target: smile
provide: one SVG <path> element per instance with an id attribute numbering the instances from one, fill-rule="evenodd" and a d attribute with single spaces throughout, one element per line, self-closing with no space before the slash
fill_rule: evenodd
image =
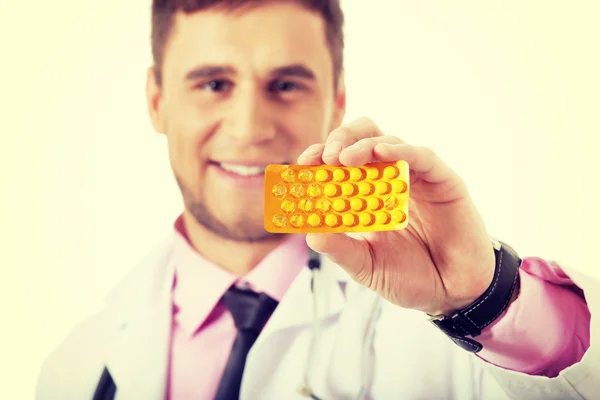
<path id="1" fill-rule="evenodd" d="M 235 164 L 225 163 L 218 163 L 219 166 L 224 170 L 228 172 L 234 173 L 241 176 L 252 176 L 263 175 L 266 167 L 266 165 L 258 166 L 251 166 Z"/>

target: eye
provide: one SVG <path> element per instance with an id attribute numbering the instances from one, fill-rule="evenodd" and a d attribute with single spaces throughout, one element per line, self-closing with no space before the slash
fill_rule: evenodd
<path id="1" fill-rule="evenodd" d="M 302 86 L 293 81 L 277 80 L 276 80 L 269 85 L 269 91 L 272 92 L 289 92 L 301 89 L 303 87 Z"/>
<path id="2" fill-rule="evenodd" d="M 214 80 L 207 82 L 199 86 L 202 89 L 209 90 L 216 93 L 221 93 L 229 91 L 232 87 L 233 85 L 230 81 L 224 80 Z"/>

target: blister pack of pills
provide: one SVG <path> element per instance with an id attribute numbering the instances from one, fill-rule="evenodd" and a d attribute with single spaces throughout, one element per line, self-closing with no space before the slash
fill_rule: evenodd
<path id="1" fill-rule="evenodd" d="M 316 166 L 272 164 L 266 167 L 265 176 L 264 209 L 264 224 L 266 231 L 274 233 L 326 233 L 383 231 L 404 229 L 408 223 L 409 191 L 409 166 L 405 161 L 371 163 L 359 168 L 353 167 L 321 165 Z"/>

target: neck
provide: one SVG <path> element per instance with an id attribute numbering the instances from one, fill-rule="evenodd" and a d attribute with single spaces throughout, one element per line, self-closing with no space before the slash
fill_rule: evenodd
<path id="1" fill-rule="evenodd" d="M 187 234 L 190 242 L 194 248 L 206 258 L 223 268 L 239 276 L 244 276 L 250 271 L 269 253 L 281 243 L 284 236 L 277 238 L 256 242 L 244 242 L 228 240 L 220 236 L 209 230 L 197 222 L 193 216 L 186 210 L 183 214 L 183 218 Z"/>

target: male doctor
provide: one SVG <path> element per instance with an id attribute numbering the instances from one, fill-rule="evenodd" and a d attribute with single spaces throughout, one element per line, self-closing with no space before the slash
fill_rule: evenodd
<path id="1" fill-rule="evenodd" d="M 186 205 L 168 238 L 151 252 L 107 298 L 106 307 L 76 327 L 44 364 L 37 391 L 38 399 L 290 399 L 310 397 L 316 399 L 600 399 L 599 321 L 590 317 L 600 306 L 600 284 L 545 259 L 522 257 L 506 243 L 491 239 L 462 179 L 430 149 L 414 146 L 383 132 L 366 117 L 342 126 L 346 97 L 342 68 L 342 14 L 338 0 L 241 1 L 209 0 L 153 0 L 152 45 L 155 63 L 146 76 L 148 108 L 155 130 L 166 135 L 172 168 Z M 406 160 L 411 168 L 410 224 L 406 230 L 373 233 L 358 237 L 336 234 L 289 236 L 268 234 L 263 228 L 263 170 L 268 163 L 288 163 L 360 166 L 368 162 Z M 502 194 L 502 181 L 490 181 L 490 189 Z"/>

